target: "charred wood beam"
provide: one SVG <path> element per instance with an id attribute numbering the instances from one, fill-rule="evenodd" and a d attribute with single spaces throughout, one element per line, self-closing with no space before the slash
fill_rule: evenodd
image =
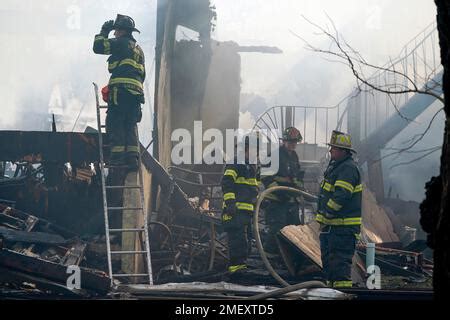
<path id="1" fill-rule="evenodd" d="M 384 259 L 377 257 L 375 257 L 375 264 L 378 266 L 386 273 L 388 272 L 393 274 L 396 275 L 415 278 L 422 278 L 425 276 L 429 276 L 424 274 L 411 271 L 403 268 L 403 267 L 396 264 L 390 262 Z M 364 259 L 366 259 L 366 254 L 364 251 L 358 250 L 357 249 L 357 253 Z"/>
<path id="2" fill-rule="evenodd" d="M 64 266 L 77 265 L 79 265 L 83 259 L 85 250 L 86 250 L 87 244 L 82 242 L 77 242 L 69 249 L 63 258 L 61 262 Z"/>
<path id="3" fill-rule="evenodd" d="M 7 249 L 2 249 L 0 252 L 0 266 L 12 270 L 32 275 L 36 277 L 41 277 L 48 280 L 57 282 L 65 285 L 68 277 L 66 266 L 41 259 L 27 256 Z M 80 268 L 81 274 L 81 288 L 98 292 L 105 293 L 110 290 L 110 278 L 103 272 L 98 271 L 85 268 Z"/>
<path id="4" fill-rule="evenodd" d="M 63 163 L 70 162 L 74 163 L 95 162 L 99 160 L 98 149 L 98 133 L 63 133 L 41 132 L 7 131 L 0 131 L 0 161 L 16 161 L 30 155 L 35 155 L 35 159 L 52 162 Z"/>
<path id="5" fill-rule="evenodd" d="M 90 295 L 84 290 L 79 290 L 75 289 L 71 290 L 64 284 L 62 284 L 42 278 L 37 277 L 21 272 L 15 271 L 5 268 L 0 267 L 0 282 L 14 283 L 20 285 L 24 282 L 31 283 L 35 284 L 37 289 L 46 292 L 50 291 L 54 294 L 59 295 L 60 299 L 62 294 L 65 298 L 78 299 Z M 31 294 L 29 291 L 23 293 L 23 298 L 30 298 Z M 48 294 L 43 294 L 42 293 L 43 297 L 48 296 Z"/>
<path id="6" fill-rule="evenodd" d="M 58 235 L 39 232 L 31 232 L 18 230 L 14 230 L 0 226 L 0 235 L 5 241 L 14 242 L 18 242 L 38 244 L 55 245 L 61 245 L 66 243 L 66 240 L 62 237 Z"/>
<path id="7" fill-rule="evenodd" d="M 22 211 L 0 204 L 0 211 L 3 215 L 0 215 L 0 224 L 2 223 L 2 219 L 13 218 L 13 220 L 8 220 L 18 223 L 20 226 L 19 230 L 31 231 L 38 230 L 44 232 L 51 233 L 55 233 L 60 235 L 66 239 L 71 238 L 77 237 L 77 234 L 57 225 L 53 224 L 47 220 L 38 218 L 32 215 L 26 213 Z"/>
<path id="8" fill-rule="evenodd" d="M 172 206 L 172 210 L 177 211 L 181 211 L 192 216 L 198 215 L 197 211 L 188 200 L 187 196 L 181 189 L 159 162 L 154 158 L 141 146 L 142 160 L 144 165 L 152 174 L 152 178 L 157 184 L 161 186 L 163 192 L 167 194 L 167 201 L 169 201 Z"/>

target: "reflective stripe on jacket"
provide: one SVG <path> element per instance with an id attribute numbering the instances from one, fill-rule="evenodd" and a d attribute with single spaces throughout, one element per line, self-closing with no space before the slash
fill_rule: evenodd
<path id="1" fill-rule="evenodd" d="M 351 156 L 349 156 L 340 161 L 332 161 L 324 174 L 324 179 L 320 185 L 320 189 L 318 203 L 318 213 L 316 219 L 319 223 L 327 225 L 337 225 L 341 226 L 360 225 L 362 221 L 361 216 L 362 188 L 360 173 L 358 168 Z"/>
<path id="2" fill-rule="evenodd" d="M 256 165 L 234 164 L 227 164 L 224 173 L 222 180 L 223 202 L 223 207 L 225 208 L 229 205 L 235 205 L 238 210 L 242 210 L 252 212 L 254 211 L 258 192 L 258 174 Z"/>
<path id="3" fill-rule="evenodd" d="M 108 59 L 108 69 L 111 74 L 109 82 L 110 89 L 116 87 L 125 89 L 134 95 L 138 96 L 141 103 L 145 103 L 143 85 L 146 76 L 145 69 L 145 59 L 144 54 L 140 46 L 136 44 L 136 40 L 131 37 L 122 37 L 113 39 L 109 39 L 106 35 L 99 34 L 95 36 L 93 48 L 94 52 L 98 54 L 111 55 Z"/>

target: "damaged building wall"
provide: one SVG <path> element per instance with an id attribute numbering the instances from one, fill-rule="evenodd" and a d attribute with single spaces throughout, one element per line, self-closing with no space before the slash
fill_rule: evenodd
<path id="1" fill-rule="evenodd" d="M 208 128 L 216 128 L 221 130 L 238 128 L 239 124 L 239 110 L 240 102 L 241 80 L 240 76 L 241 70 L 241 58 L 238 52 L 238 45 L 233 42 L 220 42 L 212 41 L 211 44 L 212 55 L 203 102 L 201 106 L 201 118 L 204 124 L 204 131 Z"/>
<path id="2" fill-rule="evenodd" d="M 217 128 L 223 130 L 227 128 L 237 128 L 239 119 L 240 73 L 240 66 L 241 62 L 237 44 L 215 42 L 210 39 L 210 33 L 215 15 L 214 10 L 210 8 L 209 1 L 199 0 L 194 2 L 170 1 L 162 1 L 165 7 L 158 12 L 159 25 L 158 34 L 160 46 L 157 50 L 157 80 L 155 98 L 155 112 L 157 119 L 157 133 L 158 137 L 157 152 L 157 160 L 166 168 L 172 164 L 170 158 L 172 143 L 170 139 L 172 131 L 178 128 L 185 128 L 192 132 L 194 121 L 204 121 L 204 128 Z M 199 41 L 175 41 L 175 35 L 178 24 L 199 32 Z"/>
<path id="3" fill-rule="evenodd" d="M 173 15 L 173 10 L 174 2 L 170 1 L 158 1 L 157 33 L 155 73 L 155 91 L 154 114 L 155 123 L 153 135 L 154 141 L 154 155 L 165 168 L 170 162 L 170 154 L 164 152 L 169 144 L 170 146 L 171 126 L 170 120 L 171 118 L 171 85 L 172 55 L 175 42 L 175 36 L 176 26 Z"/>
<path id="4" fill-rule="evenodd" d="M 209 62 L 211 59 L 211 51 L 203 46 L 197 41 L 177 41 L 175 44 L 174 53 L 172 62 L 173 68 L 171 72 L 171 115 L 170 120 L 172 131 L 181 128 L 188 129 L 193 134 L 194 121 L 200 121 L 202 118 L 202 106 L 206 89 L 208 73 L 210 66 Z"/>

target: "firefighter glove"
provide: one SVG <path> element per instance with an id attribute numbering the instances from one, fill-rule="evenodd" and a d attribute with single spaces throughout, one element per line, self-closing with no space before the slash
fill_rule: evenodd
<path id="1" fill-rule="evenodd" d="M 226 207 L 224 209 L 224 213 L 229 214 L 227 215 L 233 216 L 236 212 L 236 202 L 233 200 L 228 200 L 230 201 L 226 201 Z"/>
<path id="2" fill-rule="evenodd" d="M 106 34 L 108 34 L 113 30 L 114 26 L 114 21 L 112 20 L 108 20 L 110 21 L 105 22 L 102 27 L 101 32 L 101 33 Z"/>

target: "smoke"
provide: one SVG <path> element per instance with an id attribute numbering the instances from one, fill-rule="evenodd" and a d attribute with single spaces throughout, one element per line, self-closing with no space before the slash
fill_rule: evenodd
<path id="1" fill-rule="evenodd" d="M 117 13 L 126 14 L 133 17 L 142 34 L 135 34 L 138 43 L 143 49 L 146 56 L 147 80 L 145 85 L 147 103 L 143 105 L 144 119 L 140 125 L 141 141 L 148 142 L 150 138 L 151 122 L 151 111 L 153 99 L 153 72 L 152 68 L 154 56 L 156 5 L 153 1 L 137 0 L 130 1 L 56 0 L 25 0 L 21 1 L 7 0 L 2 2 L 0 11 L 2 50 L 0 54 L 0 65 L 6 78 L 0 89 L 5 114 L 0 120 L 0 129 L 49 131 L 51 127 L 51 115 L 55 114 L 57 131 L 84 131 L 88 125 L 96 128 L 95 103 L 92 82 L 96 82 L 101 87 L 107 83 L 109 78 L 106 61 L 107 56 L 95 55 L 92 50 L 92 41 L 104 22 L 115 18 Z"/>
<path id="2" fill-rule="evenodd" d="M 433 122 L 433 123 L 426 135 L 414 147 L 407 151 L 396 156 L 386 158 L 383 162 L 383 168 L 385 179 L 385 184 L 386 196 L 391 189 L 390 197 L 394 198 L 398 197 L 404 200 L 420 202 L 424 199 L 425 194 L 424 185 L 431 177 L 439 174 L 441 149 L 439 148 L 443 142 L 443 135 L 445 119 L 443 110 Z M 442 108 L 442 103 L 437 101 L 431 106 L 420 116 L 389 143 L 383 151 L 382 156 L 393 153 L 393 149 L 397 149 L 404 148 L 412 144 L 412 138 L 424 132 L 432 118 L 438 110 Z M 398 164 L 410 162 L 411 164 L 398 166 Z"/>
<path id="3" fill-rule="evenodd" d="M 276 46 L 283 50 L 282 55 L 250 54 L 242 54 L 242 92 L 262 96 L 270 105 L 298 105 L 329 106 L 334 105 L 350 92 L 355 83 L 353 76 L 348 68 L 340 64 L 326 61 L 318 54 L 313 54 L 305 49 L 302 41 L 297 38 L 296 34 L 318 47 L 327 47 L 328 42 L 318 35 L 313 27 L 303 19 L 302 15 L 322 26 L 330 25 L 327 15 L 331 18 L 339 31 L 348 43 L 358 50 L 369 62 L 382 65 L 392 57 L 396 56 L 406 42 L 421 31 L 436 18 L 434 2 L 418 0 L 346 0 L 344 6 L 341 1 L 327 0 L 314 1 L 310 0 L 248 0 L 244 1 L 232 0 L 212 0 L 217 7 L 218 19 L 215 37 L 221 41 L 233 40 L 242 45 L 261 45 Z"/>
<path id="4" fill-rule="evenodd" d="M 252 114 L 248 111 L 244 112 L 240 112 L 239 121 L 239 128 L 244 129 L 249 129 L 251 130 L 255 124 L 255 119 Z"/>
<path id="5" fill-rule="evenodd" d="M 277 105 L 295 105 L 321 107 L 334 106 L 344 97 L 350 94 L 355 85 L 355 80 L 349 68 L 342 64 L 326 61 L 322 55 L 306 50 L 302 41 L 296 35 L 300 36 L 316 47 L 328 49 L 329 40 L 317 34 L 313 26 L 303 19 L 302 15 L 323 27 L 328 26 L 332 31 L 332 26 L 327 16 L 331 18 L 343 39 L 359 52 L 367 61 L 375 65 L 383 65 L 398 54 L 407 42 L 435 20 L 436 9 L 433 1 L 411 0 L 346 0 L 344 6 L 342 1 L 326 0 L 309 1 L 305 0 L 248 0 L 244 1 L 232 0 L 212 0 L 217 7 L 218 17 L 215 37 L 221 41 L 233 40 L 242 45 L 261 45 L 276 46 L 283 50 L 282 55 L 242 54 L 242 73 L 241 124 L 248 124 L 250 118 L 256 119 L 269 107 Z M 419 201 L 424 197 L 423 185 L 433 175 L 438 173 L 440 152 L 438 151 L 411 165 L 389 168 L 397 163 L 410 161 L 422 154 L 406 153 L 394 160 L 390 159 L 383 162 L 385 177 L 386 191 L 392 186 L 392 196 L 398 195 L 404 199 Z M 425 113 L 398 136 L 388 147 L 404 146 L 404 141 L 423 131 L 435 110 L 436 106 Z M 438 145 L 442 143 L 442 117 L 437 119 L 425 139 L 414 148 L 413 152 Z M 326 142 L 324 128 L 318 128 L 318 143 Z M 304 134 L 308 143 L 316 134 L 307 128 Z M 305 119 L 308 126 L 316 120 L 309 114 Z M 303 123 L 299 123 L 299 129 L 303 130 Z"/>

